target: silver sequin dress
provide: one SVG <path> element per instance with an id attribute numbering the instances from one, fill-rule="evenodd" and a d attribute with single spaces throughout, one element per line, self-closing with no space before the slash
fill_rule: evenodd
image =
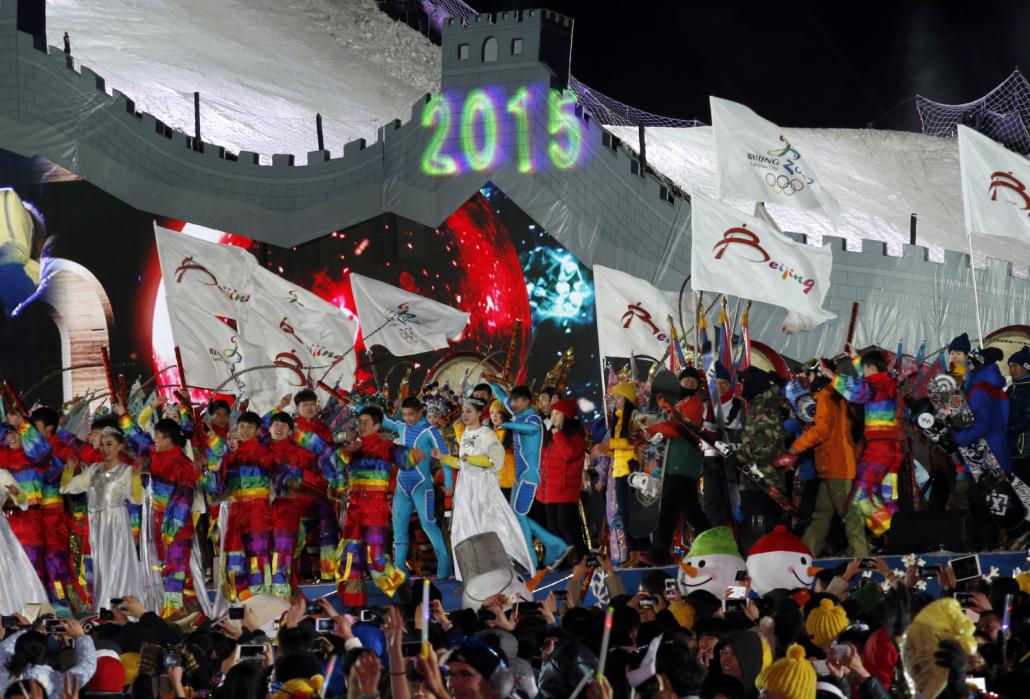
<path id="1" fill-rule="evenodd" d="M 101 463 L 87 466 L 61 489 L 62 493 L 71 494 L 86 492 L 88 500 L 89 539 L 93 564 L 93 587 L 92 594 L 94 610 L 110 607 L 109 600 L 130 595 L 142 600 L 143 594 L 140 565 L 126 502 L 140 503 L 139 494 L 133 492 L 134 473 L 131 465 L 122 463 L 107 471 Z"/>

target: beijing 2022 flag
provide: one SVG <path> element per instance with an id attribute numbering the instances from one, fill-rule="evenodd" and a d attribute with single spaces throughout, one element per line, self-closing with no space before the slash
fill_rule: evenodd
<path id="1" fill-rule="evenodd" d="M 809 210 L 820 210 L 833 222 L 839 219 L 839 204 L 826 190 L 803 145 L 777 125 L 759 116 L 745 105 L 710 96 L 710 103 L 715 141 L 718 193 L 719 199 L 739 199 L 776 204 Z"/>

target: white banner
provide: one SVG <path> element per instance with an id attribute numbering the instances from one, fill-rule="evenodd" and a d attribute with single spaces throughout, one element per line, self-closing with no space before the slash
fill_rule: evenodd
<path id="1" fill-rule="evenodd" d="M 247 379 L 253 379 L 255 372 L 233 378 L 248 366 L 261 365 L 263 358 L 262 354 L 247 352 L 236 330 L 217 317 L 178 302 L 166 296 L 167 307 L 172 334 L 176 345 L 180 350 L 188 385 L 203 388 L 216 388 L 228 381 L 222 388 L 223 392 L 239 394 Z"/>
<path id="2" fill-rule="evenodd" d="M 352 388 L 357 357 L 353 349 L 358 326 L 344 311 L 307 290 L 265 269 L 257 268 L 253 278 L 253 297 L 250 318 L 242 326 L 243 347 L 264 354 L 263 364 L 274 364 L 281 368 L 257 373 L 268 374 L 253 383 L 262 389 L 251 397 L 263 404 L 274 392 L 275 398 L 321 382 L 347 390 Z"/>
<path id="3" fill-rule="evenodd" d="M 691 287 L 697 290 L 711 291 L 768 303 L 788 309 L 795 317 L 789 331 L 806 331 L 837 316 L 821 307 L 829 287 L 833 252 L 827 247 L 815 247 L 795 242 L 764 221 L 740 212 L 699 193 L 692 193 L 692 211 Z"/>
<path id="4" fill-rule="evenodd" d="M 599 348 L 602 356 L 619 357 L 629 357 L 633 355 L 645 355 L 658 359 L 663 357 L 668 347 L 670 330 L 668 317 L 677 318 L 677 293 L 659 290 L 648 282 L 617 270 L 594 264 L 593 268 Z"/>
<path id="5" fill-rule="evenodd" d="M 710 103 L 715 144 L 719 198 L 758 201 L 811 210 L 820 210 L 835 223 L 839 216 L 839 206 L 836 200 L 823 189 L 822 183 L 802 145 L 777 125 L 759 116 L 745 105 L 710 96 Z"/>
<path id="6" fill-rule="evenodd" d="M 366 346 L 379 345 L 384 347 L 395 356 L 406 356 L 448 347 L 450 340 L 458 339 L 468 322 L 469 313 L 370 278 L 351 273 L 350 279 L 357 312 Z"/>
<path id="7" fill-rule="evenodd" d="M 1030 192 L 1026 191 L 1030 183 L 1030 161 L 1025 157 L 1009 150 L 1002 145 L 968 127 L 959 125 L 958 132 L 961 178 L 966 229 L 971 233 L 1009 237 L 1030 243 Z"/>
<path id="8" fill-rule="evenodd" d="M 249 312 L 251 296 L 251 281 L 255 272 L 259 267 L 255 258 L 247 251 L 236 246 L 215 244 L 155 225 L 154 230 L 165 290 L 170 305 L 192 308 L 216 316 L 245 320 Z"/>

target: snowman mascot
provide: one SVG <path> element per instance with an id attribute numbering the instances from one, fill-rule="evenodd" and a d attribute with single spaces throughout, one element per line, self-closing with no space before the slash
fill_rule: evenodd
<path id="1" fill-rule="evenodd" d="M 735 584 L 738 572 L 746 570 L 745 562 L 740 553 L 731 528 L 724 526 L 717 526 L 701 533 L 694 541 L 687 555 L 681 562 L 677 580 L 680 593 L 685 596 L 696 590 L 706 590 L 721 600 L 727 587 Z"/>
<path id="2" fill-rule="evenodd" d="M 764 595 L 775 589 L 795 590 L 801 588 L 810 589 L 820 569 L 813 566 L 813 557 L 811 552 L 801 539 L 790 533 L 784 525 L 777 525 L 772 532 L 761 537 L 754 544 L 748 554 L 746 566 L 752 590 L 759 595 Z"/>

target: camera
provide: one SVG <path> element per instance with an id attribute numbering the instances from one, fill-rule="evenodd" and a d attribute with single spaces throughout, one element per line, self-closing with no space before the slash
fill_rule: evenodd
<path id="1" fill-rule="evenodd" d="M 366 623 L 379 624 L 382 620 L 382 616 L 379 610 L 371 608 L 361 609 L 359 616 L 359 620 Z"/>
<path id="2" fill-rule="evenodd" d="M 102 608 L 99 611 L 99 621 L 112 621 L 115 619 L 112 609 Z"/>
<path id="3" fill-rule="evenodd" d="M 255 644 L 242 644 L 238 646 L 240 659 L 260 657 L 264 655 L 265 649 L 263 645 Z"/>
<path id="4" fill-rule="evenodd" d="M 307 616 L 317 616 L 325 613 L 319 600 L 308 600 L 307 602 L 305 614 Z"/>
<path id="5" fill-rule="evenodd" d="M 315 631 L 320 634 L 325 634 L 332 633 L 335 627 L 335 623 L 333 619 L 329 618 L 315 618 Z"/>
<path id="6" fill-rule="evenodd" d="M 929 566 L 918 566 L 916 573 L 919 578 L 930 578 L 936 576 L 940 569 L 940 565 L 931 565 Z"/>
<path id="7" fill-rule="evenodd" d="M 44 618 L 44 634 L 59 634 L 64 632 L 64 625 L 61 619 L 51 617 L 51 618 Z"/>
<path id="8" fill-rule="evenodd" d="M 20 624 L 16 616 L 2 616 L 2 627 L 6 629 L 12 628 L 16 628 L 20 626 Z"/>
<path id="9" fill-rule="evenodd" d="M 119 611 L 123 612 L 127 611 L 127 606 L 125 603 L 124 598 L 110 598 L 110 609 L 114 611 Z"/>
<path id="10" fill-rule="evenodd" d="M 240 606 L 241 607 L 230 607 L 228 611 L 228 620 L 238 620 L 242 621 L 244 619 L 246 610 L 244 607 Z"/>

